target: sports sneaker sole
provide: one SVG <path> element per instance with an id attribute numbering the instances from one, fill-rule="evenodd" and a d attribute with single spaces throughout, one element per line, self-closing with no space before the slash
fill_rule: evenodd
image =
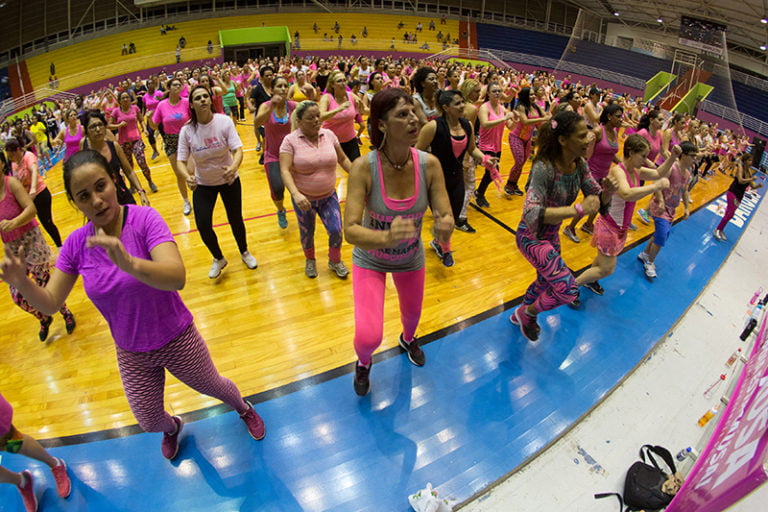
<path id="1" fill-rule="evenodd" d="M 515 319 L 518 323 L 512 322 L 512 323 L 516 325 L 520 328 L 520 331 L 524 338 L 531 342 L 536 342 L 538 338 L 536 339 L 531 339 L 525 332 L 523 323 L 519 316 L 519 314 L 520 308 L 517 308 L 514 313 Z"/>

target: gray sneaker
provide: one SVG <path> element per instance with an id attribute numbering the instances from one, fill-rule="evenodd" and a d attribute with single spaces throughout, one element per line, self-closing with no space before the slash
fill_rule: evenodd
<path id="1" fill-rule="evenodd" d="M 575 243 L 579 243 L 582 241 L 581 240 L 570 225 L 564 228 L 563 233 L 568 238 Z"/>
<path id="2" fill-rule="evenodd" d="M 349 271 L 342 261 L 336 262 L 336 263 L 329 261 L 328 264 L 329 269 L 335 272 L 338 277 L 342 279 L 346 279 L 349 274 Z"/>
<path id="3" fill-rule="evenodd" d="M 312 259 L 306 259 L 305 264 L 305 275 L 309 278 L 316 278 L 317 276 L 316 260 Z"/>

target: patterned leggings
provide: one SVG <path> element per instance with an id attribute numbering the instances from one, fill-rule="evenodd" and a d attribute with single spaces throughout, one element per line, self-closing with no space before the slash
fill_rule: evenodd
<path id="1" fill-rule="evenodd" d="M 23 310 L 31 314 L 41 322 L 48 321 L 51 317 L 43 313 L 31 306 L 18 290 L 14 286 L 9 286 L 11 296 L 14 303 Z M 40 287 L 45 287 L 49 281 L 50 275 L 49 265 L 31 265 L 27 264 L 27 272 Z M 64 303 L 58 311 L 65 317 L 70 317 L 73 315 Z"/>
<path id="2" fill-rule="evenodd" d="M 530 139 L 526 141 L 510 133 L 508 140 L 514 159 L 514 164 L 510 171 L 507 183 L 516 186 L 520 177 L 522 170 L 524 164 L 531 154 L 531 141 Z"/>
<path id="3" fill-rule="evenodd" d="M 383 318 L 386 277 L 386 273 L 363 268 L 353 265 L 353 291 L 355 324 L 354 347 L 360 362 L 365 365 L 370 364 L 372 355 L 382 342 L 384 322 Z M 409 272 L 391 272 L 398 295 L 404 339 L 408 340 L 413 338 L 420 319 L 423 301 L 425 276 L 425 268 Z"/>
<path id="4" fill-rule="evenodd" d="M 237 387 L 233 382 L 219 374 L 212 361 L 207 347 L 193 322 L 176 338 L 161 348 L 148 352 L 132 352 L 116 347 L 118 365 L 125 393 L 131 409 L 141 428 L 147 432 L 173 432 L 177 426 L 164 408 L 164 389 L 166 369 L 179 380 L 200 393 L 219 399 L 240 413 L 245 413 L 247 407 Z"/>
<path id="5" fill-rule="evenodd" d="M 578 290 L 575 279 L 563 260 L 561 256 L 559 233 L 559 225 L 555 226 L 547 226 L 542 238 L 534 238 L 523 225 L 518 228 L 516 235 L 517 246 L 525 258 L 533 265 L 537 272 L 537 279 L 528 287 L 522 301 L 525 306 L 533 305 L 533 309 L 538 313 L 556 308 L 564 304 L 571 304 L 578 296 Z"/>
<path id="6" fill-rule="evenodd" d="M 139 140 L 124 142 L 121 146 L 131 167 L 133 167 L 133 156 L 135 156 L 138 164 L 147 182 L 152 182 L 150 169 L 146 161 L 145 154 L 145 147 L 142 139 L 137 139 Z"/>
<path id="7" fill-rule="evenodd" d="M 311 207 L 308 211 L 301 210 L 294 202 L 293 204 L 300 229 L 300 238 L 306 259 L 315 259 L 314 237 L 317 214 L 320 218 L 327 231 L 329 239 L 329 261 L 336 263 L 341 261 L 342 225 L 339 201 L 335 191 L 329 196 L 319 200 L 310 201 Z"/>

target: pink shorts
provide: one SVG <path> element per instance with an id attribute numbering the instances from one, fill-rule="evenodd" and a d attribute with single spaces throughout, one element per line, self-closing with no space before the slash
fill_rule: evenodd
<path id="1" fill-rule="evenodd" d="M 627 230 L 619 228 L 613 220 L 602 215 L 600 215 L 597 219 L 594 225 L 594 232 L 591 241 L 591 245 L 597 248 L 600 253 L 609 256 L 618 256 L 623 250 L 625 245 L 627 234 Z"/>

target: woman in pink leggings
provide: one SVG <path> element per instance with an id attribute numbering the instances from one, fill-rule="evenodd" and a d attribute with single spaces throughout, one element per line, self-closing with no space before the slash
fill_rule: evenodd
<path id="1" fill-rule="evenodd" d="M 727 240 L 723 232 L 724 228 L 733 217 L 746 191 L 747 187 L 760 188 L 763 184 L 754 182 L 754 173 L 751 169 L 751 165 L 753 158 L 752 154 L 747 153 L 741 156 L 736 172 L 736 175 L 726 194 L 727 201 L 727 205 L 725 213 L 720 222 L 714 231 L 714 237 L 721 242 Z"/>
<path id="2" fill-rule="evenodd" d="M 249 402 L 244 401 L 234 383 L 218 374 L 206 346 L 178 292 L 185 285 L 185 270 L 180 254 L 168 227 L 157 212 L 149 207 L 118 204 L 115 187 L 108 173 L 106 159 L 98 152 L 87 150 L 74 154 L 64 165 L 64 184 L 67 195 L 89 221 L 70 235 L 62 248 L 56 263 L 56 269 L 45 289 L 27 278 L 25 267 L 19 258 L 8 254 L 0 266 L 0 277 L 18 289 L 34 307 L 47 314 L 57 311 L 82 274 L 86 294 L 105 318 L 115 340 L 119 370 L 128 402 L 141 428 L 149 432 L 163 432 L 162 453 L 169 460 L 177 455 L 183 422 L 180 417 L 169 415 L 164 409 L 165 369 L 198 392 L 220 399 L 238 412 L 252 437 L 258 440 L 265 436 L 264 424 Z"/>
<path id="3" fill-rule="evenodd" d="M 344 231 L 347 241 L 353 245 L 353 293 L 355 305 L 355 329 L 354 346 L 358 358 L 354 381 L 354 390 L 360 397 L 368 393 L 372 355 L 381 343 L 383 335 L 383 315 L 386 274 L 391 273 L 398 293 L 403 330 L 398 341 L 414 365 L 423 366 L 426 359 L 414 335 L 420 318 L 424 288 L 424 251 L 420 233 L 425 210 L 430 205 L 435 218 L 435 231 L 438 241 L 446 242 L 455 226 L 440 164 L 436 157 L 412 148 L 418 139 L 419 125 L 412 98 L 399 88 L 390 88 L 375 94 L 371 104 L 371 140 L 378 149 L 355 161 L 350 172 L 344 223 Z"/>

